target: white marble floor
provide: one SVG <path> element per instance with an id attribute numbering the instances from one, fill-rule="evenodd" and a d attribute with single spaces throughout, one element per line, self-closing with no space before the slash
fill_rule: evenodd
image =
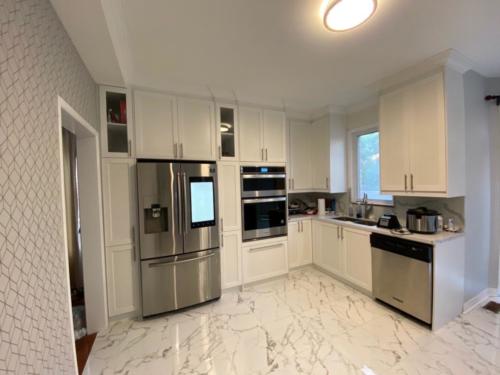
<path id="1" fill-rule="evenodd" d="M 392 374 L 500 374 L 500 316 L 479 308 L 459 318 L 435 333 L 395 313 L 342 283 L 312 268 L 307 268 L 291 272 L 288 278 L 268 282 L 249 288 L 243 292 L 232 291 L 224 294 L 219 301 L 183 312 L 141 322 L 126 320 L 113 323 L 108 330 L 99 334 L 86 367 L 85 374 L 287 374 Z"/>

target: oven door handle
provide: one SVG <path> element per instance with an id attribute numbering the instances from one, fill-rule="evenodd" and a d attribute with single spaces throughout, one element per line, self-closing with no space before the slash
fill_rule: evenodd
<path id="1" fill-rule="evenodd" d="M 285 197 L 277 197 L 275 198 L 267 198 L 249 199 L 244 199 L 242 200 L 243 204 L 259 203 L 276 202 L 286 201 L 287 198 Z"/>
<path id="2" fill-rule="evenodd" d="M 252 179 L 271 178 L 286 178 L 286 174 L 243 174 L 240 176 L 244 179 Z"/>

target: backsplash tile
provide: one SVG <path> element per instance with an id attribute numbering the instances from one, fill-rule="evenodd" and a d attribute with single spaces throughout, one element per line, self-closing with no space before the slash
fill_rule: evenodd
<path id="1" fill-rule="evenodd" d="M 73 355 L 63 240 L 57 109 L 57 95 L 61 96 L 91 124 L 98 124 L 97 87 L 81 60 L 48 0 L 1 0 L 0 6 L 0 373 L 21 374 L 75 374 Z"/>
<path id="2" fill-rule="evenodd" d="M 371 206 L 370 216 L 374 219 L 378 219 L 383 213 L 393 213 L 397 215 L 401 224 L 404 225 L 406 221 L 406 211 L 410 208 L 425 206 L 430 209 L 435 209 L 443 215 L 445 224 L 448 218 L 453 218 L 457 226 L 464 228 L 465 224 L 464 213 L 465 201 L 465 197 L 449 198 L 432 198 L 410 197 L 394 197 L 394 207 L 376 206 Z M 337 212 L 344 214 L 348 214 L 348 209 L 351 204 L 348 193 L 333 194 L 323 193 L 294 193 L 289 195 L 289 202 L 295 199 L 299 199 L 311 206 L 316 206 L 318 198 L 332 198 L 336 200 Z"/>

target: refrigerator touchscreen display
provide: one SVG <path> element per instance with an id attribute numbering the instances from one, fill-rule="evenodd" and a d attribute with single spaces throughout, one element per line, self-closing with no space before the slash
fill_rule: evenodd
<path id="1" fill-rule="evenodd" d="M 208 177 L 190 177 L 191 215 L 191 227 L 196 228 L 215 225 L 215 213 L 214 190 L 214 182 L 212 178 Z"/>

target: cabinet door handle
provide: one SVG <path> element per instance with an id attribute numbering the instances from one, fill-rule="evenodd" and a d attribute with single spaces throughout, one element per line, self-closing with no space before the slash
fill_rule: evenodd
<path id="1" fill-rule="evenodd" d="M 129 140 L 128 143 L 128 155 L 130 158 L 131 154 L 131 140 Z"/>
<path id="2" fill-rule="evenodd" d="M 221 225 L 221 232 L 223 232 L 223 219 L 222 217 L 220 221 Z"/>
<path id="3" fill-rule="evenodd" d="M 178 153 L 177 150 L 177 143 L 174 143 L 174 158 L 177 158 Z"/>
<path id="4" fill-rule="evenodd" d="M 410 177 L 410 183 L 411 189 L 413 192 L 414 188 L 413 175 L 413 174 L 411 174 Z"/>
<path id="5" fill-rule="evenodd" d="M 329 189 L 329 179 L 330 178 L 326 177 L 326 189 Z"/>
<path id="6" fill-rule="evenodd" d="M 344 240 L 344 229 L 345 228 L 341 227 L 341 240 Z"/>
<path id="7" fill-rule="evenodd" d="M 224 237 L 221 233 L 221 246 L 219 247 L 223 248 L 224 246 Z"/>
<path id="8" fill-rule="evenodd" d="M 341 238 L 340 237 L 339 231 L 340 227 L 338 225 L 337 228 L 337 239 Z"/>
<path id="9" fill-rule="evenodd" d="M 407 191 L 407 176 L 405 173 L 404 177 L 404 181 L 405 191 Z"/>
<path id="10" fill-rule="evenodd" d="M 293 177 L 291 183 L 292 181 L 292 189 L 294 189 L 294 179 Z"/>
<path id="11" fill-rule="evenodd" d="M 220 144 L 218 147 L 219 159 L 222 159 L 222 150 Z"/>
<path id="12" fill-rule="evenodd" d="M 300 223 L 300 232 L 303 232 L 303 222 L 302 221 L 298 222 Z"/>
<path id="13" fill-rule="evenodd" d="M 183 158 L 183 143 L 180 143 L 180 158 Z"/>
<path id="14" fill-rule="evenodd" d="M 268 161 L 268 150 L 269 149 L 265 148 L 265 160 Z"/>
<path id="15" fill-rule="evenodd" d="M 264 150 L 265 149 L 261 148 L 261 160 L 264 161 Z"/>

